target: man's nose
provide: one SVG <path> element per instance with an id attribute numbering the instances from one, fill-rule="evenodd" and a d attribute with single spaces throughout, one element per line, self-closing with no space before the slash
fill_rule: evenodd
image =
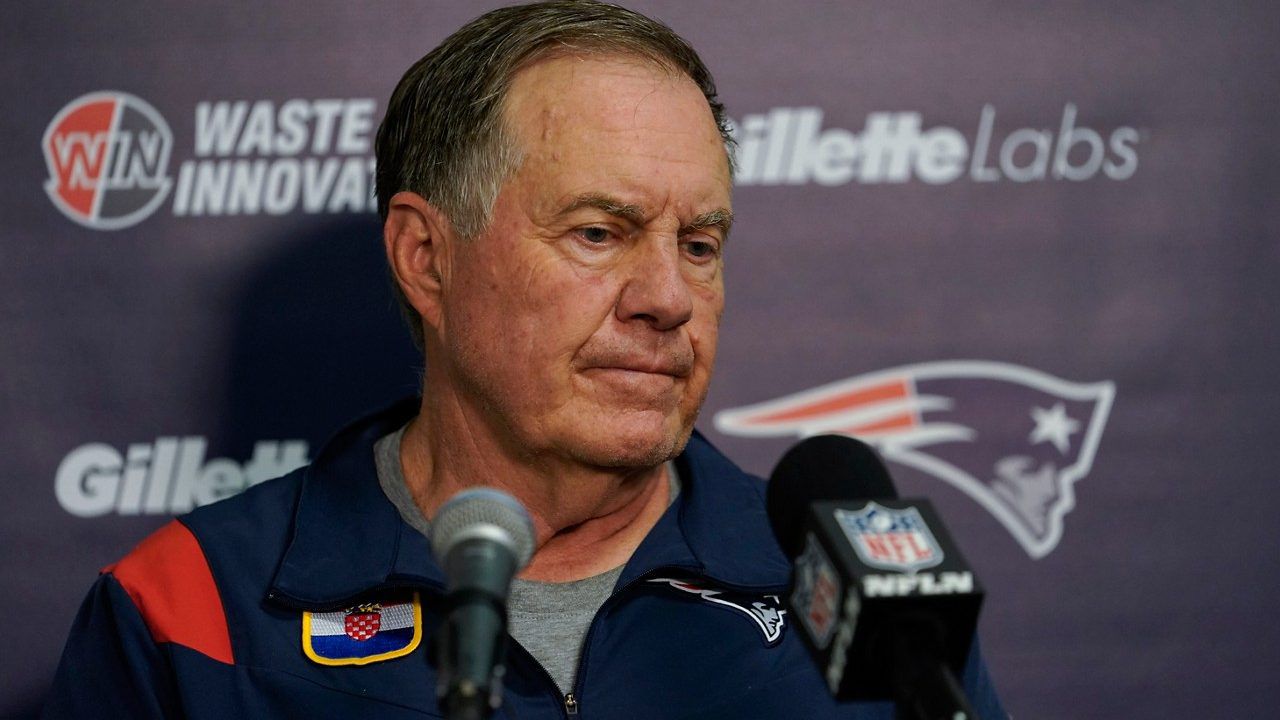
<path id="1" fill-rule="evenodd" d="M 683 272 L 679 244 L 675 237 L 648 237 L 634 248 L 627 264 L 627 279 L 622 289 L 616 308 L 617 318 L 624 323 L 639 320 L 646 322 L 656 329 L 665 331 L 678 327 L 689 321 L 693 311 L 693 297 Z"/>

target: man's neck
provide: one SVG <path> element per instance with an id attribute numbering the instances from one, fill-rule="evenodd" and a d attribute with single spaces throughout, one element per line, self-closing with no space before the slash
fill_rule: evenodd
<path id="1" fill-rule="evenodd" d="M 454 494 L 470 486 L 485 485 L 506 491 L 523 503 L 534 523 L 536 550 L 530 563 L 520 574 L 521 578 L 549 582 L 565 582 L 589 577 L 624 564 L 665 511 L 671 498 L 665 466 L 624 470 L 590 467 L 559 458 L 540 457 L 537 462 L 523 457 L 511 457 L 488 433 L 472 432 L 473 424 L 435 407 L 424 399 L 423 409 L 405 430 L 400 449 L 400 460 L 407 486 L 416 504 L 428 519 Z"/>

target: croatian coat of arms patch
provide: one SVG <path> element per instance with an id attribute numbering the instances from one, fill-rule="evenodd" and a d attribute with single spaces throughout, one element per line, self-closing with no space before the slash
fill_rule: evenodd
<path id="1" fill-rule="evenodd" d="M 413 652 L 422 640 L 422 615 L 419 595 L 415 592 L 410 599 L 391 602 L 369 602 L 333 612 L 304 612 L 302 620 L 302 644 L 304 653 L 313 661 L 326 665 L 362 665 L 400 657 Z"/>

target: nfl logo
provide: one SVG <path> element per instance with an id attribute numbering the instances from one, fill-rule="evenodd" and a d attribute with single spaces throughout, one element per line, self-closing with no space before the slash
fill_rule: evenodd
<path id="1" fill-rule="evenodd" d="M 910 573 L 938 565 L 943 559 L 943 553 L 937 541 L 916 508 L 897 509 L 884 507 L 872 501 L 859 511 L 834 510 L 835 518 L 862 562 L 869 566 L 886 570 Z"/>

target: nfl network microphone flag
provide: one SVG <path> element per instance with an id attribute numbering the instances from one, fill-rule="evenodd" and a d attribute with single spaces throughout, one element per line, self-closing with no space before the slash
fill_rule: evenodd
<path id="1" fill-rule="evenodd" d="M 901 631 L 923 621 L 937 629 L 938 658 L 957 675 L 962 674 L 984 592 L 928 501 L 923 500 L 879 499 L 868 501 L 826 501 L 814 503 L 808 518 L 803 549 L 795 564 L 795 579 L 790 602 L 805 640 L 837 699 L 885 699 L 891 696 L 897 670 L 892 662 Z"/>

